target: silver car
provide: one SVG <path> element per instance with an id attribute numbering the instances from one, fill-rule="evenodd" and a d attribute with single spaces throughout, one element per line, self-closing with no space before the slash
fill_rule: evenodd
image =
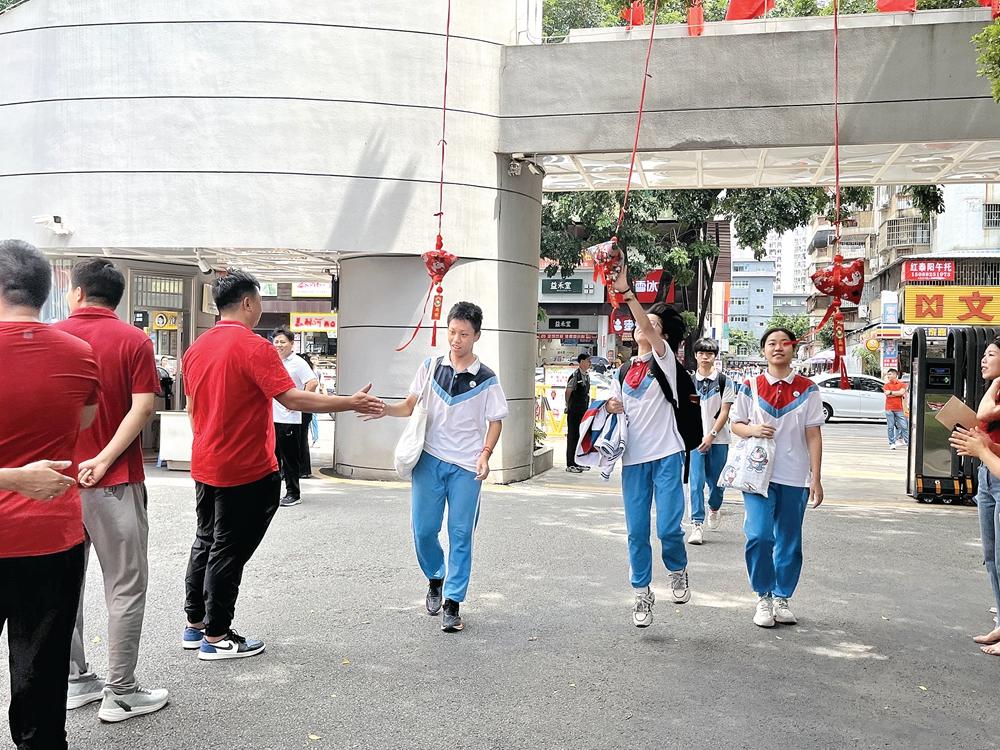
<path id="1" fill-rule="evenodd" d="M 885 398 L 883 390 L 884 383 L 881 379 L 864 375 L 852 375 L 848 377 L 851 389 L 845 390 L 840 389 L 840 375 L 832 373 L 813 376 L 812 380 L 818 385 L 822 399 L 825 418 L 827 422 L 833 418 L 856 419 L 875 419 L 885 422 Z"/>

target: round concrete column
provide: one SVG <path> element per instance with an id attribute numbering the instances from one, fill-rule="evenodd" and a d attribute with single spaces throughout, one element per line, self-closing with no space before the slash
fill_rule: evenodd
<path id="1" fill-rule="evenodd" d="M 446 238 L 446 248 L 462 257 L 445 278 L 444 316 L 454 303 L 467 299 L 484 309 L 483 334 L 475 350 L 482 361 L 497 373 L 509 401 L 510 411 L 499 446 L 492 460 L 492 482 L 516 481 L 530 477 L 534 415 L 534 368 L 536 348 L 537 289 L 541 180 L 526 171 L 516 179 L 506 176 L 507 158 L 498 158 L 498 174 L 502 174 L 493 210 L 464 218 L 492 228 L 496 239 L 492 247 L 463 247 L 462 236 Z M 342 259 L 338 354 L 338 392 L 346 395 L 372 381 L 374 393 L 393 403 L 405 397 L 416 370 L 427 357 L 447 354 L 446 321 L 439 324 L 437 349 L 431 350 L 430 312 L 416 340 L 400 354 L 394 350 L 409 338 L 422 310 L 430 281 L 419 255 L 382 254 L 349 256 Z M 336 471 L 348 477 L 394 479 L 393 451 L 404 421 L 390 418 L 366 423 L 351 415 L 338 415 L 335 444 Z"/>

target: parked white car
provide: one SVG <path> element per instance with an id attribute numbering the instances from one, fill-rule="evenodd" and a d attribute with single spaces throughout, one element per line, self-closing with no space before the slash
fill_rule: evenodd
<path id="1" fill-rule="evenodd" d="M 812 378 L 819 388 L 823 403 L 824 414 L 827 422 L 833 418 L 856 419 L 875 419 L 885 422 L 885 398 L 883 390 L 884 383 L 881 379 L 864 375 L 849 375 L 850 390 L 840 389 L 840 375 L 832 373 L 823 373 Z"/>

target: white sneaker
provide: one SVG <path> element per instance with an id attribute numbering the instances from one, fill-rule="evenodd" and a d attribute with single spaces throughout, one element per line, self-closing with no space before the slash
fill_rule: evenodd
<path id="1" fill-rule="evenodd" d="M 672 600 L 673 602 L 679 604 L 688 602 L 690 599 L 690 593 L 688 575 L 686 569 L 677 572 L 669 571 Z"/>
<path id="2" fill-rule="evenodd" d="M 781 624 L 797 624 L 797 619 L 790 609 L 787 598 L 775 597 L 773 601 L 773 617 L 775 622 Z"/>
<path id="3" fill-rule="evenodd" d="M 707 523 L 707 528 L 714 531 L 719 529 L 721 525 L 722 512 L 721 509 L 715 510 L 710 509 L 708 514 Z"/>
<path id="4" fill-rule="evenodd" d="M 102 703 L 97 715 L 101 721 L 109 723 L 118 722 L 157 711 L 163 708 L 169 702 L 169 692 L 164 689 L 149 690 L 138 686 L 135 691 L 125 694 L 116 694 L 109 688 L 105 688 Z"/>
<path id="5" fill-rule="evenodd" d="M 695 524 L 687 540 L 690 545 L 699 545 L 703 544 L 703 531 L 702 524 Z"/>
<path id="6" fill-rule="evenodd" d="M 894 443 L 889 445 L 889 450 L 894 451 L 896 450 L 896 444 Z"/>
<path id="7" fill-rule="evenodd" d="M 636 590 L 635 595 L 635 601 L 633 609 L 633 622 L 636 627 L 643 628 L 647 627 L 652 624 L 653 618 L 651 610 L 655 600 L 654 594 L 648 586 L 645 590 Z"/>
<path id="8" fill-rule="evenodd" d="M 768 628 L 775 626 L 775 620 L 773 612 L 773 603 L 771 595 L 767 595 L 759 597 L 753 619 L 754 624 L 759 627 Z"/>
<path id="9" fill-rule="evenodd" d="M 67 710 L 73 710 L 103 699 L 105 685 L 105 681 L 94 673 L 88 672 L 77 679 L 69 681 L 66 704 Z"/>

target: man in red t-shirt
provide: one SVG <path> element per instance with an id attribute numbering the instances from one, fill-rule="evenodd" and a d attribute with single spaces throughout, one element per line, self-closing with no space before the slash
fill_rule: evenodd
<path id="1" fill-rule="evenodd" d="M 71 290 L 67 296 L 71 317 L 52 326 L 84 340 L 93 348 L 101 374 L 101 390 L 95 422 L 81 434 L 74 454 L 79 463 L 80 492 L 85 530 L 84 564 L 86 569 L 91 543 L 101 563 L 108 614 L 108 676 L 105 682 L 92 671 L 87 661 L 83 629 L 83 595 L 81 599 L 73 641 L 67 709 L 75 709 L 100 700 L 99 718 L 106 722 L 117 722 L 163 709 L 168 700 L 167 690 L 141 688 L 135 674 L 144 615 L 148 577 L 148 513 L 140 433 L 153 412 L 159 382 L 150 337 L 118 318 L 115 311 L 125 291 L 125 276 L 107 258 L 91 258 L 78 262 L 71 271 Z"/>
<path id="2" fill-rule="evenodd" d="M 51 265 L 35 247 L 20 241 L 0 241 L 0 389 L 0 468 L 24 467 L 0 477 L 0 630 L 7 624 L 11 681 L 10 730 L 15 745 L 22 750 L 66 750 L 65 722 L 70 644 L 82 584 L 84 531 L 79 497 L 75 484 L 61 493 L 54 488 L 44 500 L 44 485 L 53 486 L 50 470 L 66 469 L 71 478 L 78 473 L 73 458 L 79 431 L 93 421 L 98 399 L 99 369 L 89 344 L 39 322 L 40 311 L 51 288 Z"/>
<path id="3" fill-rule="evenodd" d="M 186 576 L 186 610 L 188 622 L 181 641 L 184 648 L 199 649 L 199 659 L 210 660 L 255 656 L 265 650 L 262 640 L 245 638 L 231 629 L 243 568 L 259 545 L 279 504 L 280 478 L 275 452 L 272 398 L 291 411 L 319 413 L 351 410 L 370 415 L 384 415 L 385 403 L 367 394 L 371 384 L 349 397 L 323 395 L 297 389 L 272 344 L 252 331 L 263 313 L 258 281 L 248 273 L 233 270 L 213 283 L 213 297 L 221 318 L 214 328 L 200 336 L 183 356 L 182 368 L 193 434 L 191 473 L 196 483 L 197 532 Z"/>
<path id="4" fill-rule="evenodd" d="M 887 380 L 883 387 L 885 395 L 885 408 L 889 446 L 890 450 L 896 450 L 897 439 L 901 441 L 904 445 L 908 445 L 908 424 L 904 413 L 903 400 L 906 390 L 905 384 L 898 379 L 898 371 L 890 368 L 887 372 Z"/>

